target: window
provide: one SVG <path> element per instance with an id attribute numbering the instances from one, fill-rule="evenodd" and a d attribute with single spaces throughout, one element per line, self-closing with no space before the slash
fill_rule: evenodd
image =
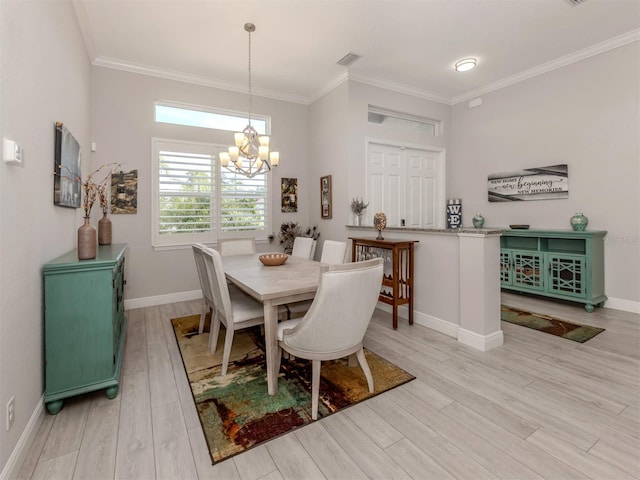
<path id="1" fill-rule="evenodd" d="M 154 178 L 153 233 L 153 247 L 172 247 L 201 242 L 211 243 L 226 236 L 232 237 L 240 234 L 257 237 L 262 236 L 266 237 L 271 230 L 268 220 L 268 197 L 269 181 L 265 174 L 250 179 L 219 167 L 217 160 L 219 151 L 224 151 L 226 147 L 207 144 L 153 139 L 153 174 Z"/>
<path id="2" fill-rule="evenodd" d="M 168 102 L 155 102 L 155 120 L 156 122 L 222 130 L 236 132 L 242 131 L 248 123 L 248 119 L 246 114 L 221 110 L 208 109 L 204 107 L 199 107 L 179 104 L 175 104 Z M 269 117 L 257 115 L 252 115 L 251 124 L 259 134 L 268 134 L 269 126 Z"/>
<path id="3" fill-rule="evenodd" d="M 398 130 L 411 131 L 423 134 L 429 136 L 437 136 L 441 134 L 441 128 L 440 121 L 399 112 L 370 105 L 368 107 L 368 123 Z"/>

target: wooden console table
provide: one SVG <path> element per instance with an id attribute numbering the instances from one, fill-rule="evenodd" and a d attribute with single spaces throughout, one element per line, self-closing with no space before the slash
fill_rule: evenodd
<path id="1" fill-rule="evenodd" d="M 408 304 L 409 324 L 413 324 L 414 296 L 414 244 L 419 242 L 415 240 L 379 240 L 372 238 L 359 238 L 349 237 L 352 241 L 352 262 L 376 258 L 384 258 L 384 273 L 379 301 L 391 305 L 393 309 L 393 328 L 397 330 L 398 322 L 398 315 L 397 310 L 399 305 Z"/>

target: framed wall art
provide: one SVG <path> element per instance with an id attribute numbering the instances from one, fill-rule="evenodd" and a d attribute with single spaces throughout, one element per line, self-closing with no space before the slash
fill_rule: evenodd
<path id="1" fill-rule="evenodd" d="M 332 209 L 331 186 L 331 175 L 328 175 L 321 177 L 320 182 L 321 206 L 321 218 L 326 219 L 332 219 Z"/>
<path id="2" fill-rule="evenodd" d="M 281 178 L 281 212 L 297 212 L 297 178 Z"/>
<path id="3" fill-rule="evenodd" d="M 567 199 L 569 194 L 568 185 L 568 164 L 560 164 L 551 166 L 531 168 L 510 172 L 492 174 L 488 176 L 488 202 L 501 202 L 535 200 Z"/>
<path id="4" fill-rule="evenodd" d="M 81 207 L 81 165 L 82 151 L 79 143 L 67 129 L 59 120 L 55 125 L 54 174 L 54 205 L 66 207 L 77 208 Z"/>
<path id="5" fill-rule="evenodd" d="M 130 172 L 115 172 L 111 174 L 111 214 L 137 214 L 137 193 L 138 173 L 137 169 Z"/>

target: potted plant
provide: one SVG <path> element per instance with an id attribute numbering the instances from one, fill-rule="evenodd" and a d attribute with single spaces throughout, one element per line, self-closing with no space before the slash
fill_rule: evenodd
<path id="1" fill-rule="evenodd" d="M 362 216 L 365 210 L 369 204 L 364 202 L 362 198 L 358 197 L 352 199 L 351 204 L 351 209 L 354 214 L 354 222 L 353 222 L 355 226 L 360 226 L 362 223 Z"/>

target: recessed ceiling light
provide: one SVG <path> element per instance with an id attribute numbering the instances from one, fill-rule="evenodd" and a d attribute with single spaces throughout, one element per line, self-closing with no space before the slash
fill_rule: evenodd
<path id="1" fill-rule="evenodd" d="M 459 61 L 455 64 L 455 67 L 456 71 L 461 72 L 465 72 L 475 68 L 477 61 L 475 58 L 466 58 Z"/>

